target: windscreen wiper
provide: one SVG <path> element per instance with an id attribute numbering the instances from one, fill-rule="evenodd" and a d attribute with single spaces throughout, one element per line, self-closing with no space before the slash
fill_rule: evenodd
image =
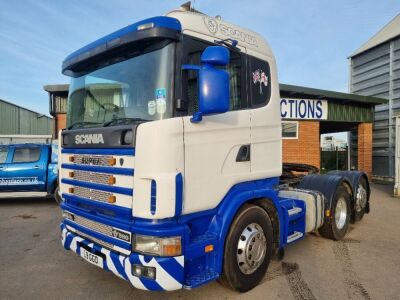
<path id="1" fill-rule="evenodd" d="M 69 130 L 77 126 L 80 126 L 81 127 L 85 125 L 94 125 L 103 124 L 99 122 L 82 121 L 77 121 L 70 125 L 67 129 Z"/>
<path id="2" fill-rule="evenodd" d="M 119 118 L 103 123 L 103 127 L 106 127 L 115 124 L 119 124 L 131 122 L 145 122 L 150 121 L 150 120 L 139 118 L 134 118 L 122 117 L 124 118 Z"/>

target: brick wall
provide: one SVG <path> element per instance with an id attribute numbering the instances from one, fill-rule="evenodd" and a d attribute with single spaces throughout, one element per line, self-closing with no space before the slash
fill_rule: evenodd
<path id="1" fill-rule="evenodd" d="M 358 170 L 366 172 L 370 178 L 372 172 L 372 123 L 360 123 L 358 126 Z"/>
<path id="2" fill-rule="evenodd" d="M 66 114 L 62 113 L 64 114 L 59 113 L 61 114 L 57 114 L 55 118 L 55 126 L 54 130 L 55 130 L 54 134 L 55 138 L 58 138 L 58 132 L 62 129 L 66 128 Z"/>
<path id="3" fill-rule="evenodd" d="M 283 162 L 292 163 L 300 163 L 309 164 L 320 168 L 320 125 L 318 121 L 299 121 L 298 134 L 298 139 L 283 139 Z"/>

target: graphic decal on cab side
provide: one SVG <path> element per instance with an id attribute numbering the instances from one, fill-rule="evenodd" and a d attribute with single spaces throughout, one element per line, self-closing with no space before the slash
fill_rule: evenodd
<path id="1" fill-rule="evenodd" d="M 263 84 L 264 86 L 268 86 L 268 77 L 264 71 L 259 69 L 258 69 L 252 73 L 253 83 L 255 84 L 259 83 L 260 87 L 259 91 L 260 95 L 263 94 L 262 88 Z"/>

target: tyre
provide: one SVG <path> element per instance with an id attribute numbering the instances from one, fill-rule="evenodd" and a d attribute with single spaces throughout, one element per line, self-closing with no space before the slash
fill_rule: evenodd
<path id="1" fill-rule="evenodd" d="M 361 177 L 359 181 L 356 193 L 354 205 L 354 220 L 356 221 L 360 221 L 363 217 L 366 211 L 368 200 L 368 186 L 365 177 Z"/>
<path id="2" fill-rule="evenodd" d="M 333 198 L 331 208 L 331 217 L 327 220 L 325 219 L 323 226 L 319 229 L 319 233 L 324 237 L 334 240 L 341 240 L 345 235 L 348 229 L 350 221 L 351 210 L 350 203 L 350 196 L 347 190 L 344 186 L 339 186 L 336 191 Z"/>
<path id="3" fill-rule="evenodd" d="M 246 204 L 240 209 L 231 225 L 230 229 L 226 238 L 224 252 L 223 270 L 220 281 L 224 285 L 239 292 L 245 292 L 255 287 L 263 278 L 270 262 L 273 251 L 273 231 L 270 218 L 265 210 L 260 207 Z"/>
<path id="4" fill-rule="evenodd" d="M 57 187 L 54 192 L 54 198 L 57 204 L 60 205 L 62 202 L 63 201 L 61 197 L 59 187 Z"/>

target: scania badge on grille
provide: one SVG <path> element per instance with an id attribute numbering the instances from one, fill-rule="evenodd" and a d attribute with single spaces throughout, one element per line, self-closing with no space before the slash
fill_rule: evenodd
<path id="1" fill-rule="evenodd" d="M 75 135 L 75 144 L 104 144 L 104 141 L 103 134 L 99 133 L 100 134 L 85 134 Z"/>
<path id="2" fill-rule="evenodd" d="M 130 240 L 130 235 L 127 233 L 121 231 L 114 228 L 112 230 L 112 236 L 118 239 L 124 240 L 125 241 L 130 242 L 131 238 Z"/>

